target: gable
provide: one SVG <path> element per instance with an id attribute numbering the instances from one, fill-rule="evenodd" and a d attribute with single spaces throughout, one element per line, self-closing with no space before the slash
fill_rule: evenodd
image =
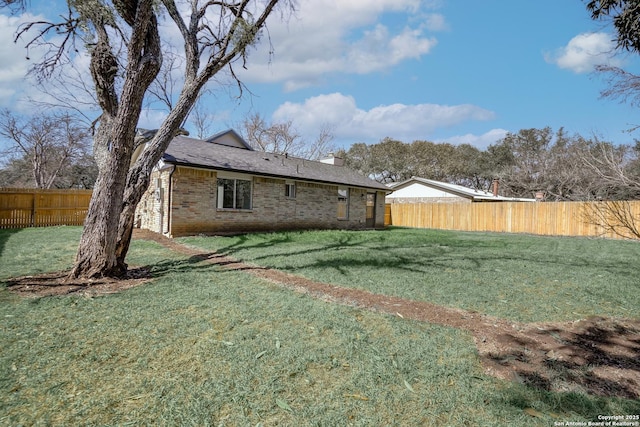
<path id="1" fill-rule="evenodd" d="M 414 182 L 394 191 L 386 197 L 391 198 L 461 198 L 461 196 L 439 189 L 430 187 L 418 182 Z"/>
<path id="2" fill-rule="evenodd" d="M 253 150 L 247 142 L 235 131 L 230 129 L 209 137 L 206 140 L 207 142 L 237 148 L 249 150 Z"/>
<path id="3" fill-rule="evenodd" d="M 465 199 L 473 201 L 512 201 L 535 202 L 535 199 L 498 196 L 494 196 L 491 192 L 469 188 L 458 185 L 416 177 L 413 177 L 405 182 L 390 184 L 392 191 L 387 197 L 391 199 L 396 198 L 431 198 L 435 197 L 442 198 L 452 198 Z M 439 196 L 430 194 L 440 194 Z"/>

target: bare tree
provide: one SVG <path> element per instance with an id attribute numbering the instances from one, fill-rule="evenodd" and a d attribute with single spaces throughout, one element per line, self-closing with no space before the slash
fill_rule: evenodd
<path id="1" fill-rule="evenodd" d="M 202 96 L 199 96 L 189 116 L 189 119 L 196 132 L 196 137 L 200 139 L 205 139 L 213 134 L 215 115 L 210 111 L 207 108 L 202 101 Z"/>
<path id="2" fill-rule="evenodd" d="M 635 107 L 640 106 L 640 77 L 620 68 L 606 65 L 599 65 L 595 68 L 597 72 L 606 76 L 607 84 L 608 87 L 601 92 L 601 96 L 604 98 L 618 99 L 623 102 Z"/>
<path id="3" fill-rule="evenodd" d="M 629 146 L 625 145 L 614 146 L 613 144 L 601 142 L 596 139 L 590 150 L 586 151 L 582 159 L 583 166 L 589 169 L 597 177 L 601 191 L 600 198 L 613 199 L 619 199 L 640 197 L 640 159 L 636 150 Z"/>
<path id="4" fill-rule="evenodd" d="M 177 91 L 182 82 L 177 79 L 175 75 L 183 66 L 179 57 L 174 52 L 163 48 L 163 61 L 159 73 L 149 87 L 146 100 L 149 105 L 158 102 L 169 111 L 173 110 Z"/>
<path id="5" fill-rule="evenodd" d="M 72 167 L 73 163 L 87 154 L 89 137 L 88 131 L 81 126 L 75 118 L 67 113 L 41 114 L 30 117 L 17 117 L 7 109 L 0 111 L 0 136 L 9 141 L 9 149 L 5 151 L 5 159 L 12 160 L 22 158 L 29 162 L 33 185 L 37 188 L 50 189 L 68 169 Z"/>
<path id="6" fill-rule="evenodd" d="M 638 150 L 627 146 L 614 146 L 608 143 L 596 142 L 591 150 L 586 153 L 582 160 L 582 166 L 591 171 L 596 177 L 598 184 L 596 195 L 599 202 L 588 205 L 585 214 L 585 221 L 598 226 L 605 232 L 611 232 L 622 237 L 640 239 L 640 213 L 634 210 L 629 200 L 638 200 L 640 196 L 640 161 Z"/>
<path id="7" fill-rule="evenodd" d="M 625 146 L 616 148 L 608 144 L 597 144 L 598 151 L 584 158 L 585 165 L 596 173 L 598 177 L 603 183 L 605 189 L 622 188 L 622 195 L 618 192 L 616 199 L 640 198 L 640 161 L 638 157 L 640 146 L 636 141 L 635 153 Z M 616 48 L 636 54 L 640 54 L 640 9 L 636 0 L 590 0 L 585 4 L 593 20 L 609 21 L 613 26 L 615 33 Z M 588 213 L 592 221 L 620 234 L 620 230 L 639 238 L 638 227 L 640 215 L 634 216 L 625 200 L 599 204 Z M 640 106 L 640 77 L 616 67 L 600 66 L 595 70 L 608 76 L 608 88 L 601 92 L 603 97 L 616 98 L 633 106 Z M 630 153 L 635 154 L 634 160 L 629 158 Z M 638 125 L 629 130 L 636 131 Z"/>
<path id="8" fill-rule="evenodd" d="M 26 4 L 25 4 L 27 0 L 0 0 L 0 7 L 6 7 L 8 8 L 14 13 L 22 11 L 25 9 Z"/>
<path id="9" fill-rule="evenodd" d="M 616 201 L 603 201 L 587 204 L 584 214 L 584 222 L 598 226 L 602 230 L 602 234 L 612 233 L 624 238 L 631 238 L 640 239 L 640 216 L 629 201 L 625 200 L 618 200 Z"/>
<path id="10" fill-rule="evenodd" d="M 34 96 L 29 96 L 26 100 L 27 104 L 39 110 L 55 111 L 59 110 L 67 111 L 71 114 L 88 129 L 93 129 L 97 123 L 96 119 L 99 115 L 99 108 L 90 74 L 71 64 L 70 65 L 53 70 L 47 79 L 38 78 L 34 83 L 38 93 Z"/>
<path id="11" fill-rule="evenodd" d="M 316 160 L 335 150 L 331 144 L 333 140 L 333 134 L 326 128 L 322 128 L 319 134 L 315 140 L 310 142 L 304 139 L 300 133 L 296 130 L 292 121 L 281 122 L 277 123 L 269 123 L 259 114 L 257 113 L 250 116 L 243 121 L 241 125 L 241 132 L 248 143 L 256 150 L 274 153 L 291 155 L 297 157 L 313 160 Z"/>
<path id="12" fill-rule="evenodd" d="M 70 3 L 69 13 L 59 22 L 36 22 L 23 27 L 17 35 L 35 34 L 27 43 L 27 47 L 44 43 L 52 48 L 38 65 L 37 70 L 45 77 L 65 59 L 65 52 L 78 48 L 79 42 L 88 47 L 91 56 L 90 69 L 97 100 L 101 111 L 94 137 L 94 152 L 99 172 L 80 242 L 72 275 L 78 277 L 122 276 L 126 271 L 125 259 L 131 238 L 135 208 L 148 187 L 152 170 L 171 140 L 179 130 L 206 83 L 221 70 L 226 69 L 235 78 L 234 65 L 237 61 L 246 66 L 248 50 L 259 38 L 268 16 L 272 14 L 279 2 L 292 6 L 290 0 L 229 0 L 201 2 L 194 0 L 180 6 L 173 0 L 141 0 L 128 2 L 116 1 L 112 4 L 102 0 L 81 0 Z M 163 59 L 158 21 L 158 13 L 164 13 L 177 28 L 182 39 L 183 74 L 184 79 L 171 111 L 135 162 L 131 164 L 137 124 L 146 94 L 160 70 Z M 55 33 L 62 42 L 54 45 L 49 35 Z"/>

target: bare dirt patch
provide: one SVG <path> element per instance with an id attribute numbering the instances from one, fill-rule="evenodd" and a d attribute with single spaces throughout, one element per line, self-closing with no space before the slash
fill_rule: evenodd
<path id="1" fill-rule="evenodd" d="M 70 295 L 74 294 L 88 296 L 98 296 L 120 292 L 133 287 L 138 286 L 151 280 L 148 268 L 142 267 L 129 269 L 125 278 L 117 279 L 107 277 L 98 279 L 78 279 L 69 277 L 70 271 L 47 273 L 35 276 L 25 276 L 11 279 L 7 281 L 7 286 L 10 291 L 26 297 L 41 297 L 63 295 Z"/>
<path id="2" fill-rule="evenodd" d="M 640 319 L 617 319 L 598 317 L 563 323 L 517 323 L 473 312 L 352 289 L 312 281 L 298 276 L 241 263 L 231 258 L 188 247 L 158 234 L 136 229 L 133 238 L 153 240 L 177 252 L 231 269 L 244 270 L 256 276 L 323 300 L 376 311 L 404 318 L 467 330 L 472 334 L 486 373 L 500 378 L 518 381 L 548 391 L 580 391 L 595 395 L 640 399 Z M 122 291 L 150 280 L 147 268 L 131 269 L 131 276 L 121 280 L 107 279 L 92 281 L 75 281 L 68 279 L 66 272 L 14 279 L 9 282 L 9 289 L 22 295 L 42 296 L 81 293 L 96 295 Z"/>

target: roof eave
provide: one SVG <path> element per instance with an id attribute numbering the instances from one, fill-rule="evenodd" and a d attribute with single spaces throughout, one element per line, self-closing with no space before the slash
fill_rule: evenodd
<path id="1" fill-rule="evenodd" d="M 182 162 L 177 160 L 163 159 L 164 163 L 170 163 L 179 166 L 211 170 L 219 170 L 229 172 L 241 173 L 272 178 L 287 179 L 295 179 L 308 182 L 325 184 L 340 185 L 369 189 L 373 189 L 377 191 L 383 191 L 388 194 L 394 191 L 385 188 L 365 185 L 353 183 L 341 182 L 326 180 L 320 180 L 312 178 L 290 175 L 273 174 L 255 171 L 248 171 L 244 169 L 230 168 L 217 166 L 203 165 L 186 162 Z"/>

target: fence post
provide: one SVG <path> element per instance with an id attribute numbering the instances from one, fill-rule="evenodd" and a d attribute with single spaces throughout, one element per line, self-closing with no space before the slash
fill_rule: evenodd
<path id="1" fill-rule="evenodd" d="M 32 207 L 31 212 L 31 227 L 35 227 L 36 225 L 36 220 L 37 204 L 37 200 L 36 196 L 35 191 L 31 192 L 32 200 L 32 204 L 31 202 Z"/>

